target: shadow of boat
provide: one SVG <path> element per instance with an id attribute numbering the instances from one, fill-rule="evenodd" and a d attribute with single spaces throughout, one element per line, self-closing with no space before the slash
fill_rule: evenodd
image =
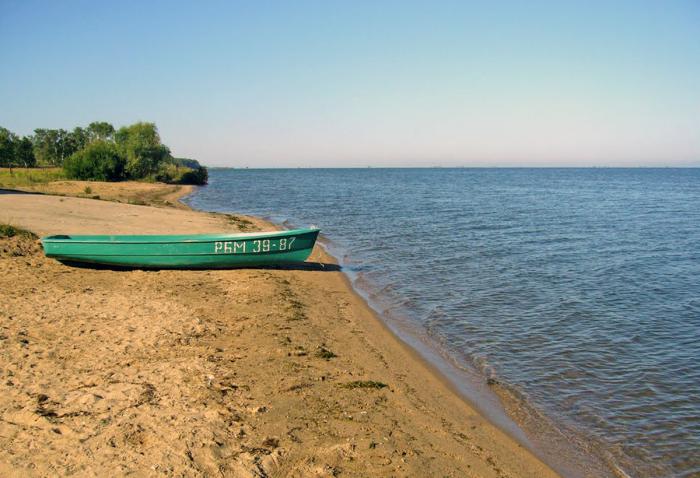
<path id="1" fill-rule="evenodd" d="M 289 264 L 252 266 L 196 268 L 178 267 L 169 268 L 165 267 L 136 267 L 109 265 L 103 264 L 72 261 L 59 261 L 63 264 L 70 267 L 82 269 L 103 270 L 122 272 L 140 270 L 148 272 L 165 271 L 210 271 L 233 270 L 279 270 L 302 271 L 331 272 L 337 272 L 343 269 L 337 264 L 321 262 L 305 262 L 297 264 Z"/>

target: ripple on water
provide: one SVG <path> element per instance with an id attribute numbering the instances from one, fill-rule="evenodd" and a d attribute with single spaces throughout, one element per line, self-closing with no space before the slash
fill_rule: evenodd
<path id="1" fill-rule="evenodd" d="M 568 440 L 583 453 L 596 453 L 614 467 L 619 466 L 635 475 L 654 477 L 700 476 L 700 247 L 700 170 L 526 169 L 450 169 L 368 170 L 211 170 L 210 184 L 189 198 L 192 206 L 203 209 L 257 214 L 299 225 L 319 224 L 334 250 L 339 250 L 356 286 L 366 291 L 392 316 L 402 316 L 425 330 L 453 359 L 499 379 L 502 400 L 521 403 L 513 411 L 526 426 L 552 419 L 556 440 Z"/>

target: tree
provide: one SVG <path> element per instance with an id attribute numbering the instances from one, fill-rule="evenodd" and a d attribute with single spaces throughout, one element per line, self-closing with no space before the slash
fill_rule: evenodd
<path id="1" fill-rule="evenodd" d="M 68 148 L 71 154 L 85 148 L 90 141 L 90 136 L 88 130 L 80 127 L 75 127 L 72 132 L 68 133 L 67 138 Z"/>
<path id="2" fill-rule="evenodd" d="M 34 154 L 33 145 L 32 141 L 29 137 L 25 136 L 15 142 L 15 164 L 26 168 L 35 167 L 36 165 L 36 158 Z"/>
<path id="3" fill-rule="evenodd" d="M 37 160 L 40 164 L 51 164 L 50 157 L 51 159 L 51 142 L 49 138 L 49 130 L 40 128 L 34 130 L 33 142 L 34 146 L 34 153 Z"/>
<path id="4" fill-rule="evenodd" d="M 72 144 L 70 134 L 69 132 L 63 129 L 58 129 L 60 130 L 56 130 L 56 156 L 55 160 L 54 165 L 61 166 L 66 158 L 73 154 L 75 150 Z"/>
<path id="5" fill-rule="evenodd" d="M 12 167 L 15 159 L 15 145 L 17 141 L 17 136 L 6 128 L 0 127 L 0 167 Z"/>
<path id="6" fill-rule="evenodd" d="M 162 143 L 155 123 L 140 122 L 120 128 L 117 132 L 110 123 L 95 121 L 85 128 L 75 126 L 74 130 L 37 128 L 33 135 L 20 138 L 9 130 L 0 127 L 0 166 L 16 166 L 33 167 L 39 165 L 63 166 L 71 177 L 86 179 L 94 179 L 115 180 L 127 178 L 138 179 L 153 179 L 176 183 L 206 184 L 208 171 L 195 160 L 182 158 L 173 158 L 168 147 Z"/>
<path id="7" fill-rule="evenodd" d="M 156 127 L 154 123 L 148 123 L 140 122 L 132 125 L 120 128 L 114 136 L 117 144 L 126 157 L 127 161 L 126 171 L 128 176 L 134 179 L 143 178 L 157 172 L 164 161 L 170 157 L 170 152 L 168 148 L 162 144 Z"/>
<path id="8" fill-rule="evenodd" d="M 58 130 L 46 129 L 40 128 L 34 130 L 34 152 L 36 158 L 40 164 L 49 165 L 54 165 L 59 164 L 59 158 L 58 143 L 59 139 Z"/>
<path id="9" fill-rule="evenodd" d="M 124 179 L 125 173 L 126 160 L 114 143 L 109 142 L 102 140 L 98 140 L 91 143 L 83 149 L 75 153 L 65 160 L 63 167 L 68 177 L 74 179 L 87 180 L 114 181 Z"/>
<path id="10" fill-rule="evenodd" d="M 67 157 L 77 151 L 78 147 L 74 133 L 70 133 L 63 129 L 36 129 L 34 137 L 34 152 L 37 159 L 40 163 L 56 166 L 60 166 Z"/>
<path id="11" fill-rule="evenodd" d="M 89 124 L 87 131 L 90 141 L 99 140 L 111 140 L 115 132 L 115 128 L 111 124 L 107 122 L 98 122 L 96 121 Z"/>
<path id="12" fill-rule="evenodd" d="M 36 160 L 33 151 L 33 145 L 31 139 L 25 136 L 20 139 L 17 135 L 5 128 L 0 127 L 0 166 L 10 168 L 19 166 L 26 167 L 32 167 L 36 165 Z"/>

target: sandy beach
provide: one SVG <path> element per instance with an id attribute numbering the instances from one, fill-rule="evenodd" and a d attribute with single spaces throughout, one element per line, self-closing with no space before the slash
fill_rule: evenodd
<path id="1" fill-rule="evenodd" d="M 36 238 L 17 236 L 0 240 L 0 476 L 209 476 L 264 477 L 282 476 L 541 477 L 557 476 L 549 467 L 484 418 L 446 385 L 438 375 L 390 332 L 351 287 L 333 259 L 317 246 L 307 264 L 298 268 L 183 271 L 117 270 L 69 267 L 44 257 Z M 268 229 L 273 227 L 256 218 L 189 211 L 175 199 L 189 190 L 151 192 L 157 207 L 127 203 L 137 186 L 101 185 L 92 183 L 90 193 L 122 202 L 39 194 L 0 193 L 0 221 L 43 235 L 61 233 L 194 233 Z M 85 189 L 69 184 L 44 192 L 80 193 Z"/>

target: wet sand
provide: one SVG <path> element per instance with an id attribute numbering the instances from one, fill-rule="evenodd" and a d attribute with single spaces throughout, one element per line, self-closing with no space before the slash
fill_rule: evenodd
<path id="1" fill-rule="evenodd" d="M 391 334 L 353 290 L 330 256 L 317 247 L 306 266 L 289 269 L 250 269 L 215 271 L 131 271 L 69 267 L 44 257 L 35 239 L 15 236 L 0 241 L 0 476 L 110 475 L 165 476 L 369 476 L 540 477 L 557 476 L 551 469 L 476 412 L 408 348 Z M 0 223 L 10 223 L 40 235 L 60 233 L 184 233 L 270 229 L 258 219 L 78 198 L 28 194 L 0 194 Z"/>

